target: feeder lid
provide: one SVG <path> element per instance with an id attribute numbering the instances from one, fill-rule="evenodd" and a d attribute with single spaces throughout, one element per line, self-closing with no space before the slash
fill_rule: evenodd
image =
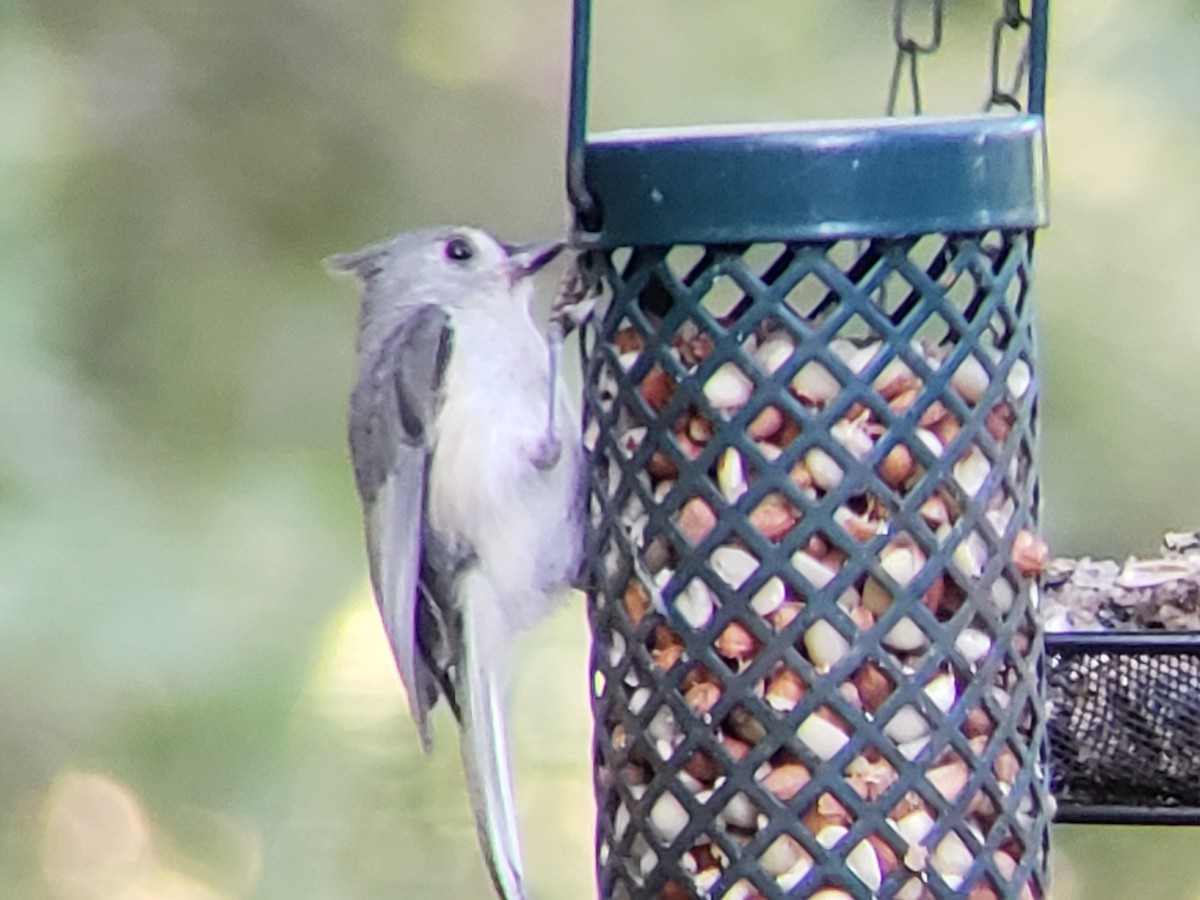
<path id="1" fill-rule="evenodd" d="M 1033 115 L 1014 116 L 926 117 L 792 124 L 625 130 L 591 135 L 584 148 L 584 182 L 601 211 L 600 231 L 576 235 L 581 242 L 604 247 L 690 243 L 738 243 L 895 237 L 932 232 L 956 233 L 1043 226 L 1047 223 L 1046 154 L 1043 118 Z"/>

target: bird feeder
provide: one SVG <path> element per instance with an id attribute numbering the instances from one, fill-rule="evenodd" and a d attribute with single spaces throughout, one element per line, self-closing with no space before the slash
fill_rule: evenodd
<path id="1" fill-rule="evenodd" d="M 1035 231 L 1046 223 L 1046 156 L 1043 118 L 1047 2 L 1002 2 L 993 32 L 992 92 L 988 114 L 590 133 L 586 125 L 590 2 L 576 0 L 567 182 L 575 213 L 574 243 L 604 295 L 583 337 L 590 512 L 589 558 L 598 891 L 603 900 L 655 898 L 1044 897 L 1049 819 L 1043 638 L 1036 613 L 1037 567 L 1024 561 L 1038 529 L 1037 362 L 1034 350 L 1032 257 Z M 940 42 L 942 2 L 933 2 L 934 36 L 921 42 L 906 34 L 907 3 L 897 0 L 891 109 L 906 82 L 919 112 L 917 61 Z M 1002 85 L 999 44 L 1022 42 L 1021 86 Z"/>

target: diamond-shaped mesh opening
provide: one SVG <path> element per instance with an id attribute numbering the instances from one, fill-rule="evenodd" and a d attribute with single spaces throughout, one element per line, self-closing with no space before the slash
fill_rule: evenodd
<path id="1" fill-rule="evenodd" d="M 583 339 L 587 363 L 585 438 L 590 454 L 592 625 L 601 886 L 614 896 L 776 897 L 828 887 L 859 895 L 938 897 L 1041 889 L 1046 837 L 1041 660 L 1030 586 L 1038 571 L 1034 467 L 1036 385 L 1027 294 L 1028 234 L 998 232 L 972 236 L 929 235 L 892 241 L 638 248 L 602 259 L 612 299 Z"/>

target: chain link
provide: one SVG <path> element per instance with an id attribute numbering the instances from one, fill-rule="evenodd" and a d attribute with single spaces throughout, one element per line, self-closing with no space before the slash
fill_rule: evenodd
<path id="1" fill-rule="evenodd" d="M 942 41 L 944 10 L 944 0 L 927 0 L 931 20 L 927 38 L 922 39 L 915 36 L 910 20 L 915 16 L 908 10 L 913 0 L 893 0 L 893 37 L 896 48 L 896 55 L 890 83 L 886 111 L 889 116 L 896 115 L 902 84 L 906 72 L 911 97 L 912 113 L 918 116 L 922 112 L 921 89 L 918 68 L 919 56 L 932 54 L 938 50 Z"/>
<path id="2" fill-rule="evenodd" d="M 984 111 L 989 112 L 1001 106 L 1008 107 L 1019 113 L 1023 110 L 1023 104 L 1019 96 L 1029 72 L 1030 62 L 1030 44 L 1032 16 L 1024 10 L 1024 0 L 1003 0 L 1002 11 L 993 24 L 992 36 L 991 89 Z M 1007 84 L 1002 83 L 1002 72 L 1006 40 L 1022 40 L 1015 68 Z"/>
<path id="3" fill-rule="evenodd" d="M 1004 106 L 1020 113 L 1024 107 L 1021 97 L 1030 70 L 1030 41 L 1032 30 L 1032 15 L 1028 8 L 1030 0 L 1001 0 L 1001 10 L 992 26 L 990 92 L 983 111 L 988 112 Z M 912 114 L 920 115 L 923 109 L 919 64 L 920 57 L 930 55 L 938 50 L 942 42 L 945 0 L 925 0 L 930 18 L 927 30 L 921 37 L 912 27 L 917 15 L 913 10 L 917 0 L 893 0 L 893 37 L 896 53 L 889 86 L 886 109 L 887 116 L 897 115 L 905 82 L 910 96 Z M 1013 41 L 1020 41 L 1016 64 L 1006 82 L 1005 61 L 1012 53 L 1005 53 Z"/>

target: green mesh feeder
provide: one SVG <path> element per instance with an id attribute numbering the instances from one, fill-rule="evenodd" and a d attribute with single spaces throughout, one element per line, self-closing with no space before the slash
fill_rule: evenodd
<path id="1" fill-rule="evenodd" d="M 1032 237 L 1046 221 L 1044 91 L 1046 3 L 1004 3 L 994 38 L 1022 34 L 1027 94 L 999 88 L 995 60 L 990 105 L 1013 114 L 588 133 L 586 123 L 590 3 L 576 0 L 567 186 L 577 215 L 573 241 L 604 291 L 597 314 L 585 330 L 585 440 L 590 456 L 590 576 L 598 890 L 604 900 L 643 898 L 1043 897 L 1049 819 L 1043 637 L 1035 613 L 1036 567 L 1022 562 L 1037 539 L 1037 373 L 1032 330 Z M 940 41 L 940 1 L 933 40 L 923 44 L 903 36 L 904 2 L 898 2 L 892 103 L 907 71 L 919 106 L 916 60 Z"/>

